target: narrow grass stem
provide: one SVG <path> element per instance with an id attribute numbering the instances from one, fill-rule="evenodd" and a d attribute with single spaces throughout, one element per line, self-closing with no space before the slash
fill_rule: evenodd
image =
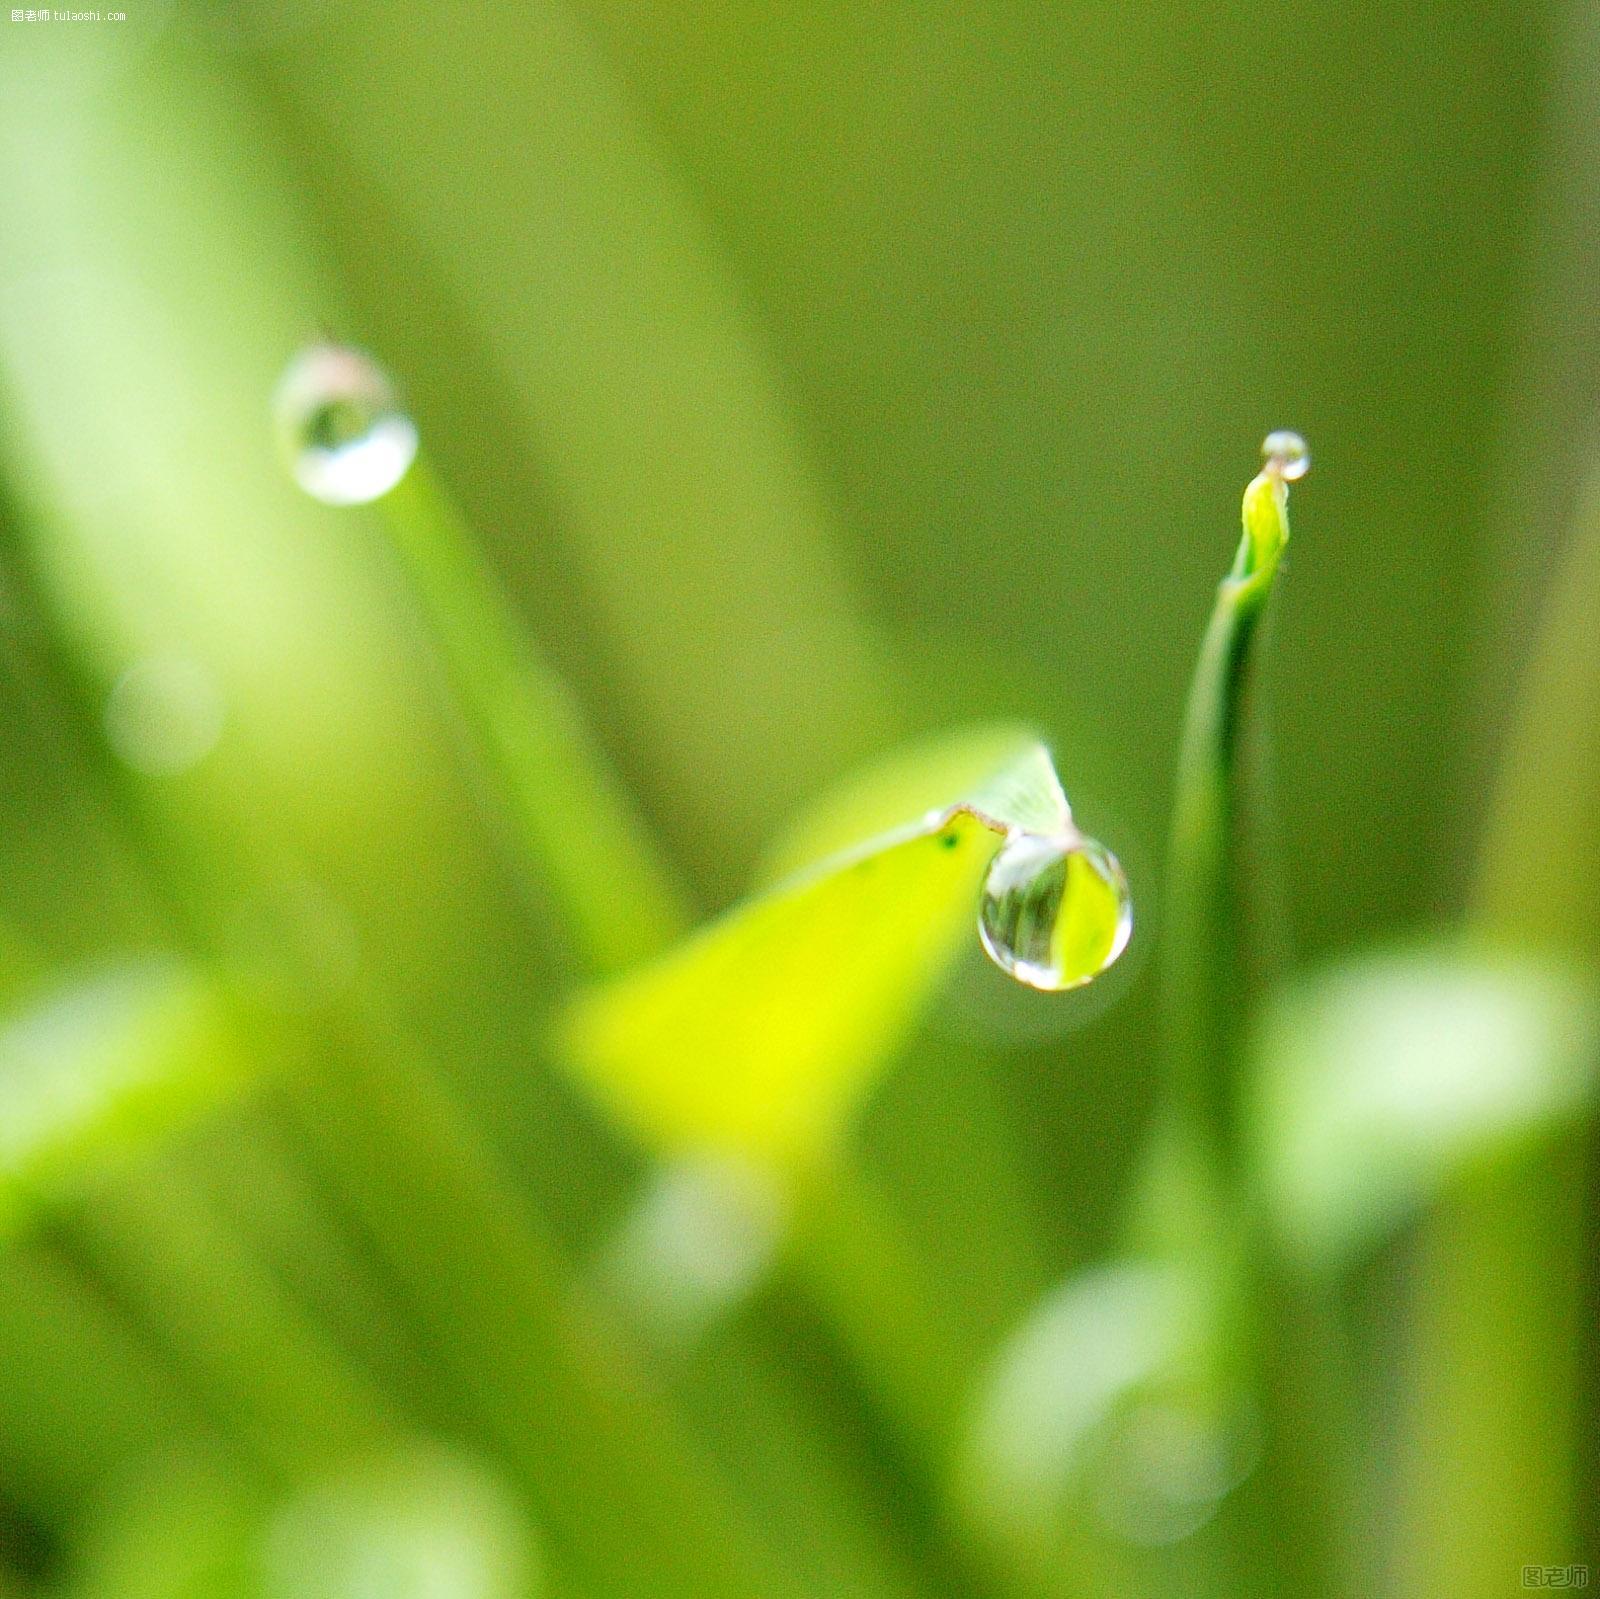
<path id="1" fill-rule="evenodd" d="M 1242 816 L 1240 758 L 1245 701 L 1258 633 L 1288 536 L 1287 487 L 1281 474 L 1270 467 L 1249 484 L 1243 504 L 1244 530 L 1233 568 L 1219 585 L 1190 689 L 1180 746 L 1168 867 L 1168 903 L 1163 978 L 1172 1103 L 1176 1116 L 1200 1132 L 1206 1163 L 1215 1163 L 1219 1175 L 1233 1172 L 1238 1162 L 1236 1111 L 1240 1018 L 1248 982 L 1241 950 L 1241 923 L 1247 911 L 1239 892 L 1239 842 Z"/>
<path id="2" fill-rule="evenodd" d="M 1244 491 L 1241 538 L 1232 568 L 1218 588 L 1192 681 L 1181 739 L 1168 867 L 1169 894 L 1163 972 L 1169 1090 L 1134 1224 L 1143 1246 L 1176 1253 L 1214 1275 L 1223 1316 L 1217 1356 L 1223 1370 L 1247 1382 L 1277 1419 L 1258 1482 L 1245 1488 L 1223 1523 L 1238 1581 L 1246 1592 L 1309 1595 L 1325 1592 L 1339 1563 L 1340 1531 L 1330 1524 L 1343 1465 L 1338 1436 L 1343 1397 L 1336 1330 L 1321 1288 L 1297 1277 L 1271 1256 L 1250 1179 L 1239 1121 L 1245 1031 L 1255 984 L 1249 956 L 1265 909 L 1245 889 L 1250 798 L 1244 759 L 1252 678 L 1263 622 L 1288 538 L 1287 481 L 1304 471 L 1304 444 L 1289 434 L 1269 438 L 1267 466 Z M 1271 1517 L 1259 1513 L 1260 1490 L 1276 1495 Z M 1273 453 L 1278 441 L 1298 448 L 1298 455 Z"/>
<path id="3" fill-rule="evenodd" d="M 8 1495 L 47 1526 L 67 1522 L 131 1462 L 170 1451 L 225 1456 L 221 1440 L 171 1375 L 112 1306 L 96 1295 L 76 1271 L 48 1247 L 11 1244 L 0 1258 L 0 1459 Z"/>
<path id="4" fill-rule="evenodd" d="M 387 1403 L 267 1275 L 171 1164 L 160 1169 L 111 1177 L 80 1209 L 69 1231 L 75 1243 L 186 1375 L 223 1431 L 270 1474 L 286 1481 L 326 1468 L 329 1461 L 392 1443 L 403 1430 Z"/>
<path id="5" fill-rule="evenodd" d="M 379 503 L 397 550 L 429 622 L 459 704 L 485 766 L 497 783 L 524 859 L 562 916 L 584 962 L 601 971 L 613 970 L 650 956 L 685 930 L 692 918 L 684 896 L 586 727 L 566 686 L 536 651 L 451 499 L 424 457 L 418 459 L 404 479 Z"/>

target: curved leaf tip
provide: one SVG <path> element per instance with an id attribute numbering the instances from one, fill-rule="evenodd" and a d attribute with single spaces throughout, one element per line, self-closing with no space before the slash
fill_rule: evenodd
<path id="1" fill-rule="evenodd" d="M 799 821 L 769 859 L 769 871 L 789 874 L 654 962 L 583 993 L 559 1021 L 556 1053 L 642 1143 L 667 1152 L 717 1150 L 787 1170 L 819 1161 L 917 1017 L 964 936 L 973 936 L 979 888 L 990 861 L 1006 835 L 1036 832 L 1059 838 L 1071 829 L 1071 812 L 1047 752 L 1036 739 L 1009 729 L 963 734 L 893 758 L 842 787 Z"/>

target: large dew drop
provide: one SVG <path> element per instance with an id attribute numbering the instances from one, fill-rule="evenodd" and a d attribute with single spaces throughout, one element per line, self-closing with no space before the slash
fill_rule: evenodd
<path id="1" fill-rule="evenodd" d="M 1304 477 L 1310 469 L 1311 459 L 1308 445 L 1301 435 L 1291 430 L 1281 429 L 1269 434 L 1263 442 L 1262 452 L 1266 468 L 1284 482 L 1295 482 Z"/>
<path id="2" fill-rule="evenodd" d="M 387 374 L 368 354 L 352 348 L 327 344 L 306 348 L 292 361 L 279 384 L 273 405 L 285 451 L 295 479 L 306 492 L 324 503 L 341 506 L 368 503 L 387 493 L 404 477 L 416 454 L 418 438 L 414 422 L 400 408 Z"/>
<path id="3" fill-rule="evenodd" d="M 1007 839 L 996 855 L 985 878 L 979 909 L 979 930 L 984 950 L 1003 971 L 1025 985 L 1048 993 L 1084 986 L 1105 971 L 1125 949 L 1132 929 L 1131 901 L 1125 876 L 1114 856 L 1096 841 L 1074 833 L 1056 838 L 1018 832 Z"/>

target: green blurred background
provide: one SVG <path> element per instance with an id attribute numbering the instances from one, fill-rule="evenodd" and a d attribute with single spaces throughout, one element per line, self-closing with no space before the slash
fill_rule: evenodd
<path id="1" fill-rule="evenodd" d="M 192 882 L 229 947 L 274 966 L 273 895 L 304 891 L 435 1055 L 570 1259 L 596 1251 L 645 1179 L 643 1164 L 541 1060 L 539 1026 L 573 981 L 566 937 L 523 899 L 477 794 L 452 703 L 371 510 L 337 515 L 298 496 L 276 456 L 268 401 L 289 356 L 323 335 L 369 348 L 396 374 L 434 464 L 707 915 L 743 892 L 765 841 L 837 776 L 907 737 L 973 721 L 1022 720 L 1044 733 L 1081 821 L 1120 852 L 1139 915 L 1132 955 L 1103 986 L 1042 1010 L 969 961 L 873 1099 L 859 1142 L 975 1344 L 989 1349 L 1048 1287 L 1112 1247 L 1156 1094 L 1154 964 L 1174 752 L 1195 649 L 1262 434 L 1293 425 L 1315 452 L 1272 635 L 1266 711 L 1276 798 L 1273 950 L 1315 961 L 1456 917 L 1464 904 L 1496 748 L 1587 451 L 1593 388 L 1597 27 L 1592 6 L 1533 3 L 769 6 L 738 0 L 507 5 L 128 4 L 126 22 L 0 22 L 0 520 L 5 558 L 0 871 L 17 994 L 125 952 L 174 945 Z M 811 1459 L 853 1551 L 830 1566 L 826 1530 L 786 1536 L 801 1593 L 966 1593 L 921 1489 L 908 1488 L 826 1327 L 781 1278 L 740 1313 L 738 1359 L 701 1356 L 669 1384 L 763 1518 L 809 1517 L 775 1460 Z M 122 1485 L 153 1439 L 105 1431 L 88 1400 L 32 1394 L 0 1403 L 0 1585 L 81 1583 L 87 1592 L 242 1594 L 246 1578 L 112 1576 L 138 1537 L 195 1547 L 251 1515 L 208 1476 L 173 1534 Z M 287 1296 L 428 1431 L 497 1457 L 450 1409 L 387 1303 L 392 1283 L 312 1270 L 231 1140 L 269 1164 L 237 1108 L 197 1130 L 214 1202 Z M 12 1246 L 28 1272 L 75 1273 L 128 1337 L 182 1368 L 163 1317 L 135 1210 L 74 1192 L 68 1216 L 33 1215 Z M 101 706 L 131 662 L 200 660 L 225 707 L 217 749 L 181 775 L 128 774 L 105 747 Z M 1394 1574 L 1383 1484 L 1356 1493 L 1361 1591 L 1512 1593 L 1524 1563 L 1567 1560 L 1569 1549 L 1505 1548 L 1470 1590 Z M 1379 1258 L 1349 1292 L 1375 1411 L 1401 1383 L 1403 1253 Z M 278 1576 L 277 1594 L 514 1594 L 533 1581 L 509 1552 L 498 1577 L 374 1578 L 367 1589 Z M 0 1319 L 0 1388 L 15 1389 L 55 1340 L 19 1291 Z M 471 1478 L 465 1521 L 515 1545 L 523 1517 Z M 1143 1572 L 1153 1592 L 1235 1591 L 1180 1565 Z M 612 1591 L 565 1572 L 559 1528 L 546 1558 L 553 1593 Z M 763 1400 L 736 1401 L 742 1360 L 761 1368 Z M 641 1565 L 637 1593 L 695 1591 Z M 362 1246 L 328 1210 L 341 1261 Z M 36 1385 L 97 1380 L 71 1362 Z"/>

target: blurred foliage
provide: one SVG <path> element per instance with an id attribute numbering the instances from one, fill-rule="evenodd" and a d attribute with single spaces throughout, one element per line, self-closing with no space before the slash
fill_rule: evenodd
<path id="1" fill-rule="evenodd" d="M 1599 30 L 1586 6 L 1402 4 L 809 7 L 575 0 L 480 8 L 154 0 L 115 20 L 0 25 L 0 1085 L 0 1593 L 258 1599 L 1223 1594 L 1489 1594 L 1596 1552 L 1591 1169 L 1596 898 L 1593 423 Z M 1226 701 L 1255 852 L 1226 921 L 1171 923 L 1227 1013 L 1197 1067 L 1244 1141 L 1219 1188 L 1167 1136 L 1187 1092 L 1164 1052 L 1149 951 L 1165 936 L 1174 760 L 1208 595 L 1227 563 L 1238 481 L 1264 431 L 1287 421 L 1317 450 L 1271 622 L 1270 686 Z M 1036 727 L 1080 818 L 1128 867 L 1139 919 L 1124 961 L 1079 993 L 1027 995 L 958 939 L 996 836 L 949 806 L 997 764 L 955 728 Z M 415 416 L 427 456 L 388 501 L 335 512 L 298 493 L 275 449 L 270 396 L 295 351 L 329 336 L 381 353 Z M 860 868 L 784 876 L 909 823 Z M 807 1180 L 772 1181 L 797 1126 Z M 917 740 L 965 766 L 933 783 Z"/>

